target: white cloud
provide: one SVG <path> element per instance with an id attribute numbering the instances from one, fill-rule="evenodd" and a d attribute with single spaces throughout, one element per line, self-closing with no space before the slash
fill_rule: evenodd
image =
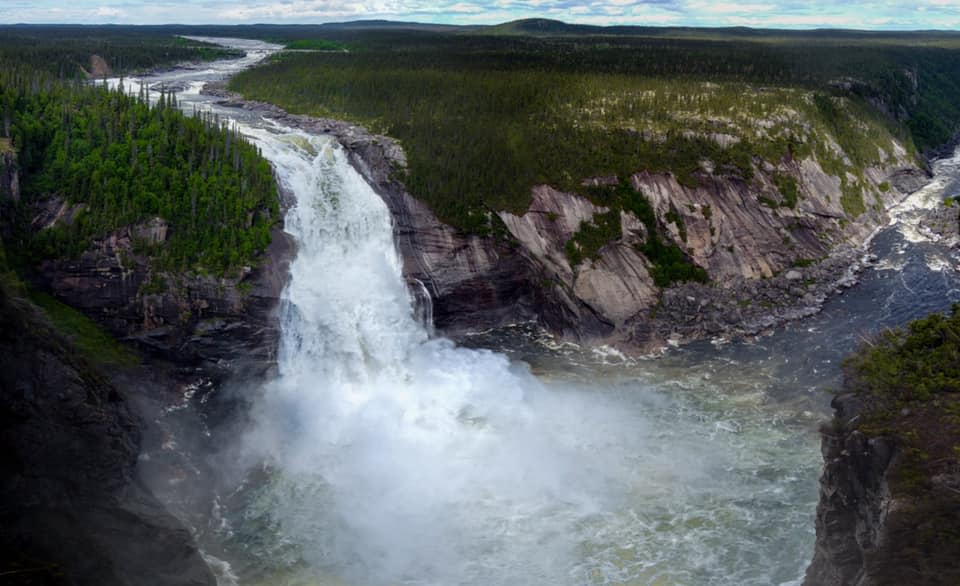
<path id="1" fill-rule="evenodd" d="M 125 16 L 126 12 L 116 7 L 108 6 L 101 6 L 96 9 L 95 14 L 98 17 L 112 18 L 121 17 Z"/>
<path id="2" fill-rule="evenodd" d="M 725 14 L 734 13 L 741 14 L 745 13 L 766 12 L 776 9 L 777 5 L 769 3 L 740 3 L 718 2 L 708 2 L 700 0 L 688 4 L 688 8 L 694 11 L 699 12 L 715 14 Z"/>
<path id="3" fill-rule="evenodd" d="M 852 15 L 839 15 L 796 14 L 792 15 L 775 15 L 752 17 L 732 16 L 725 19 L 728 24 L 734 24 L 739 26 L 762 27 L 796 27 L 800 28 L 817 27 L 836 27 L 840 28 L 851 27 L 856 27 L 862 24 L 862 19 Z"/>
<path id="4" fill-rule="evenodd" d="M 492 24 L 520 18 L 548 16 L 569 22 L 604 25 L 621 24 L 675 24 L 695 26 L 743 25 L 747 26 L 800 28 L 827 27 L 900 29 L 911 28 L 957 28 L 960 24 L 960 0 L 915 0 L 909 4 L 896 0 L 745 0 L 744 4 L 731 0 L 346 0 L 74 0 L 1 0 L 0 22 L 68 22 L 86 23 L 109 22 L 138 24 L 179 22 L 187 24 L 272 22 L 301 24 L 376 18 L 471 24 Z"/>
<path id="5" fill-rule="evenodd" d="M 480 6 L 475 4 L 469 3 L 464 3 L 462 2 L 446 7 L 446 11 L 456 13 L 481 13 L 485 10 Z"/>

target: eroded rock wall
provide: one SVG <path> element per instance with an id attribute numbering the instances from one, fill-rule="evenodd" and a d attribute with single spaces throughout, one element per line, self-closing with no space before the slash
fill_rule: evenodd
<path id="1" fill-rule="evenodd" d="M 804 586 L 946 586 L 960 583 L 960 531 L 960 471 L 939 462 L 932 456 L 917 467 L 916 457 L 929 451 L 943 460 L 940 443 L 955 441 L 955 437 L 934 437 L 920 429 L 916 435 L 921 443 L 905 449 L 896 438 L 860 426 L 875 407 L 856 394 L 842 394 L 834 400 L 835 418 L 822 432 L 823 472 L 820 481 L 820 497 L 816 517 L 817 536 L 814 557 L 806 573 Z M 900 413 L 894 426 L 916 427 L 915 415 L 908 408 Z"/>
<path id="2" fill-rule="evenodd" d="M 0 500 L 0 574 L 11 584 L 214 586 L 216 582 L 204 562 L 191 535 L 137 480 L 135 469 L 139 451 L 141 423 L 125 397 L 56 332 L 33 306 L 13 294 L 5 283 L 0 283 Z"/>
<path id="3" fill-rule="evenodd" d="M 273 230 L 272 242 L 258 266 L 243 269 L 239 275 L 229 277 L 165 272 L 152 269 L 148 260 L 136 252 L 136 243 L 143 240 L 162 247 L 170 228 L 162 219 L 156 218 L 142 224 L 121 229 L 95 242 L 77 258 L 46 261 L 36 271 L 37 284 L 61 300 L 100 323 L 119 339 L 138 344 L 141 348 L 178 363 L 198 365 L 225 371 L 248 368 L 263 372 L 273 364 L 279 339 L 279 327 L 275 313 L 286 280 L 289 261 L 293 255 L 293 246 L 288 236 L 278 227 Z"/>
<path id="4" fill-rule="evenodd" d="M 828 174 L 815 159 L 785 160 L 778 166 L 761 165 L 749 181 L 702 171 L 697 187 L 685 187 L 672 174 L 640 172 L 626 179 L 650 201 L 665 236 L 707 272 L 712 282 L 679 284 L 662 291 L 653 281 L 650 263 L 637 248 L 647 237 L 643 223 L 629 212 L 621 213 L 621 238 L 602 248 L 597 256 L 572 267 L 564 247 L 583 223 L 608 210 L 580 196 L 542 185 L 533 187 L 531 204 L 525 214 L 497 213 L 510 237 L 464 235 L 441 222 L 395 180 L 395 169 L 406 165 L 401 149 L 392 140 L 340 122 L 291 116 L 271 105 L 253 104 L 285 122 L 336 136 L 351 155 L 353 164 L 381 194 L 394 214 L 396 237 L 407 275 L 424 283 L 434 299 L 436 326 L 449 334 L 532 320 L 571 340 L 615 344 L 627 350 L 648 350 L 669 341 L 683 341 L 716 335 L 752 335 L 786 321 L 815 313 L 830 294 L 852 285 L 863 256 L 862 245 L 890 220 L 887 211 L 930 179 L 900 145 L 892 144 L 884 166 L 867 168 L 857 179 L 864 211 L 855 215 L 848 210 L 841 180 Z M 774 181 L 777 175 L 793 178 L 799 190 L 795 207 L 788 206 Z M 593 181 L 614 185 L 618 178 L 598 178 Z"/>
<path id="5" fill-rule="evenodd" d="M 566 339 L 597 344 L 613 344 L 629 351 L 647 351 L 670 341 L 678 342 L 715 335 L 753 335 L 788 320 L 815 313 L 829 295 L 852 284 L 863 253 L 860 248 L 888 219 L 887 210 L 929 180 L 927 175 L 897 142 L 889 146 L 883 166 L 864 169 L 860 177 L 846 176 L 848 183 L 862 186 L 857 199 L 863 212 L 854 214 L 842 180 L 827 173 L 815 159 L 785 159 L 777 166 L 757 163 L 751 180 L 715 173 L 706 164 L 695 187 L 686 187 L 669 173 L 638 173 L 628 178 L 604 177 L 585 180 L 591 185 L 614 185 L 625 180 L 646 196 L 656 212 L 658 229 L 710 275 L 711 284 L 686 283 L 662 289 L 653 282 L 651 262 L 637 250 L 647 237 L 644 224 L 630 213 L 621 213 L 621 238 L 602 248 L 597 256 L 572 267 L 564 247 L 583 223 L 608 210 L 578 195 L 561 192 L 547 185 L 533 186 L 530 207 L 521 215 L 498 212 L 491 236 L 466 235 L 443 223 L 421 202 L 411 196 L 396 178 L 406 161 L 402 148 L 393 140 L 340 121 L 292 115 L 271 104 L 247 101 L 223 89 L 207 88 L 206 92 L 223 97 L 222 104 L 252 110 L 291 126 L 335 136 L 348 153 L 353 165 L 381 195 L 393 214 L 395 235 L 407 278 L 421 282 L 432 297 L 436 327 L 450 336 L 525 321 L 534 321 Z M 775 184 L 778 175 L 793 178 L 798 190 L 796 205 L 790 208 Z M 497 232 L 498 220 L 507 233 Z"/>

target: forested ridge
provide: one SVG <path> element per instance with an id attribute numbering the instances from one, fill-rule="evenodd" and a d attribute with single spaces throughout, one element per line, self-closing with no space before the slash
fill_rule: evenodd
<path id="1" fill-rule="evenodd" d="M 201 61 L 242 55 L 242 53 L 219 46 L 183 38 L 163 28 L 65 25 L 8 25 L 0 27 L 0 59 L 8 63 L 14 62 L 50 74 L 59 79 L 85 77 L 90 73 L 90 59 L 95 55 L 103 59 L 114 73 L 130 73 L 174 64 L 185 61 Z"/>
<path id="2" fill-rule="evenodd" d="M 758 31 L 754 39 L 745 32 L 683 31 L 678 35 L 589 30 L 587 34 L 532 35 L 521 27 L 438 32 L 425 30 L 356 30 L 330 28 L 322 32 L 328 40 L 346 43 L 348 53 L 287 53 L 231 79 L 231 87 L 251 98 L 275 103 L 293 112 L 353 120 L 400 140 L 410 162 L 403 178 L 406 187 L 444 221 L 467 232 L 484 234 L 496 228 L 490 224 L 490 210 L 526 211 L 534 184 L 549 184 L 622 210 L 622 197 L 607 197 L 585 188 L 584 179 L 597 176 L 627 177 L 640 171 L 673 173 L 682 185 L 699 185 L 707 160 L 712 174 L 750 183 L 759 167 L 812 157 L 842 184 L 844 213 L 853 220 L 871 205 L 864 197 L 866 168 L 892 162 L 895 139 L 913 155 L 943 145 L 960 129 L 960 66 L 958 38 L 948 35 L 793 34 Z M 570 260 L 589 257 L 604 233 L 616 237 L 615 229 L 604 230 L 602 219 L 577 236 Z M 768 205 L 796 207 L 799 194 L 792 177 L 773 175 L 781 199 Z M 676 278 L 701 278 L 700 272 L 684 269 Z M 585 254 L 576 250 L 589 241 Z"/>
<path id="3" fill-rule="evenodd" d="M 178 109 L 175 95 L 161 91 L 153 106 L 146 90 L 132 97 L 122 88 L 114 89 L 61 79 L 29 62 L 8 58 L 0 60 L 0 137 L 16 154 L 21 180 L 22 199 L 7 212 L 16 218 L 7 231 L 7 255 L 26 266 L 44 258 L 75 257 L 90 246 L 91 242 L 118 229 L 160 217 L 170 228 L 165 242 L 136 241 L 133 249 L 148 258 L 155 269 L 223 274 L 250 263 L 270 243 L 270 229 L 279 219 L 276 185 L 269 163 L 239 133 L 207 115 L 185 115 Z M 39 230 L 31 223 L 39 207 L 55 198 L 69 204 L 72 213 Z"/>

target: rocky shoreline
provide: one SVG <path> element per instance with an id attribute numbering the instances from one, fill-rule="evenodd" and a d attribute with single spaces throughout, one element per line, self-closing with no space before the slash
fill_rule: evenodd
<path id="1" fill-rule="evenodd" d="M 750 240 L 764 239 L 773 250 L 751 254 L 745 260 L 728 258 L 715 271 L 724 285 L 685 283 L 657 291 L 649 282 L 647 262 L 633 252 L 628 237 L 605 248 L 602 259 L 575 270 L 565 260 L 561 247 L 580 224 L 600 209 L 575 195 L 558 193 L 545 186 L 536 188 L 530 211 L 521 217 L 500 213 L 512 239 L 464 235 L 440 222 L 423 204 L 409 195 L 395 176 L 394 170 L 407 166 L 403 149 L 391 138 L 373 134 L 359 126 L 342 121 L 290 114 L 273 104 L 248 100 L 218 84 L 207 84 L 202 92 L 220 99 L 220 106 L 243 108 L 291 127 L 335 137 L 349 155 L 350 161 L 384 199 L 395 218 L 395 235 L 408 279 L 422 283 L 432 296 L 437 329 L 456 340 L 469 332 L 529 321 L 566 340 L 590 344 L 608 344 L 628 353 L 644 353 L 705 338 L 731 340 L 762 335 L 787 322 L 817 314 L 827 299 L 856 284 L 859 273 L 876 259 L 867 253 L 870 240 L 886 222 L 885 211 L 872 212 L 867 225 L 840 229 L 830 245 L 819 240 L 816 218 L 834 213 L 811 201 L 806 216 L 776 211 L 773 229 Z M 684 213 L 687 233 L 700 229 L 708 254 L 734 256 L 739 253 L 729 243 L 723 251 L 707 206 L 694 200 L 704 194 L 685 192 L 662 177 L 640 174 L 630 179 L 641 190 L 673 189 L 689 202 Z M 894 206 L 930 180 L 923 169 L 902 167 L 876 174 L 893 185 L 886 207 Z M 782 233 L 791 246 L 818 257 L 790 263 L 770 238 Z M 725 191 L 742 202 L 747 188 L 707 177 L 712 192 Z M 609 278 L 613 273 L 636 274 L 636 278 Z M 775 223 L 799 226 L 790 233 Z M 754 212 L 758 224 L 769 220 Z M 631 301 L 624 307 L 617 307 L 623 297 Z M 816 173 L 808 174 L 814 180 L 823 181 Z M 559 218 L 548 224 L 544 217 Z"/>

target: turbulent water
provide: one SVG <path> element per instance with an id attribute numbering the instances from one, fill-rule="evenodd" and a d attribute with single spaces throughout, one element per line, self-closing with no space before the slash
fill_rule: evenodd
<path id="1" fill-rule="evenodd" d="M 826 415 L 827 386 L 836 382 L 838 359 L 878 325 L 899 323 L 959 301 L 958 260 L 911 224 L 917 205 L 935 205 L 960 174 L 960 158 L 938 164 L 938 182 L 903 206 L 894 227 L 878 235 L 872 246 L 882 261 L 864 274 L 862 284 L 830 302 L 823 313 L 751 344 L 695 345 L 654 361 L 629 362 L 560 345 L 532 344 L 522 355 L 461 347 L 430 335 L 402 274 L 387 206 L 349 165 L 334 140 L 251 119 L 249 115 L 222 109 L 260 147 L 296 200 L 285 222 L 298 247 L 283 302 L 279 376 L 263 390 L 247 430 L 234 440 L 256 471 L 227 494 L 216 534 L 221 584 L 525 584 L 796 584 L 812 556 L 820 458 L 817 425 Z M 199 81 L 247 65 L 235 62 L 175 78 L 185 82 L 182 103 L 203 103 Z"/>

